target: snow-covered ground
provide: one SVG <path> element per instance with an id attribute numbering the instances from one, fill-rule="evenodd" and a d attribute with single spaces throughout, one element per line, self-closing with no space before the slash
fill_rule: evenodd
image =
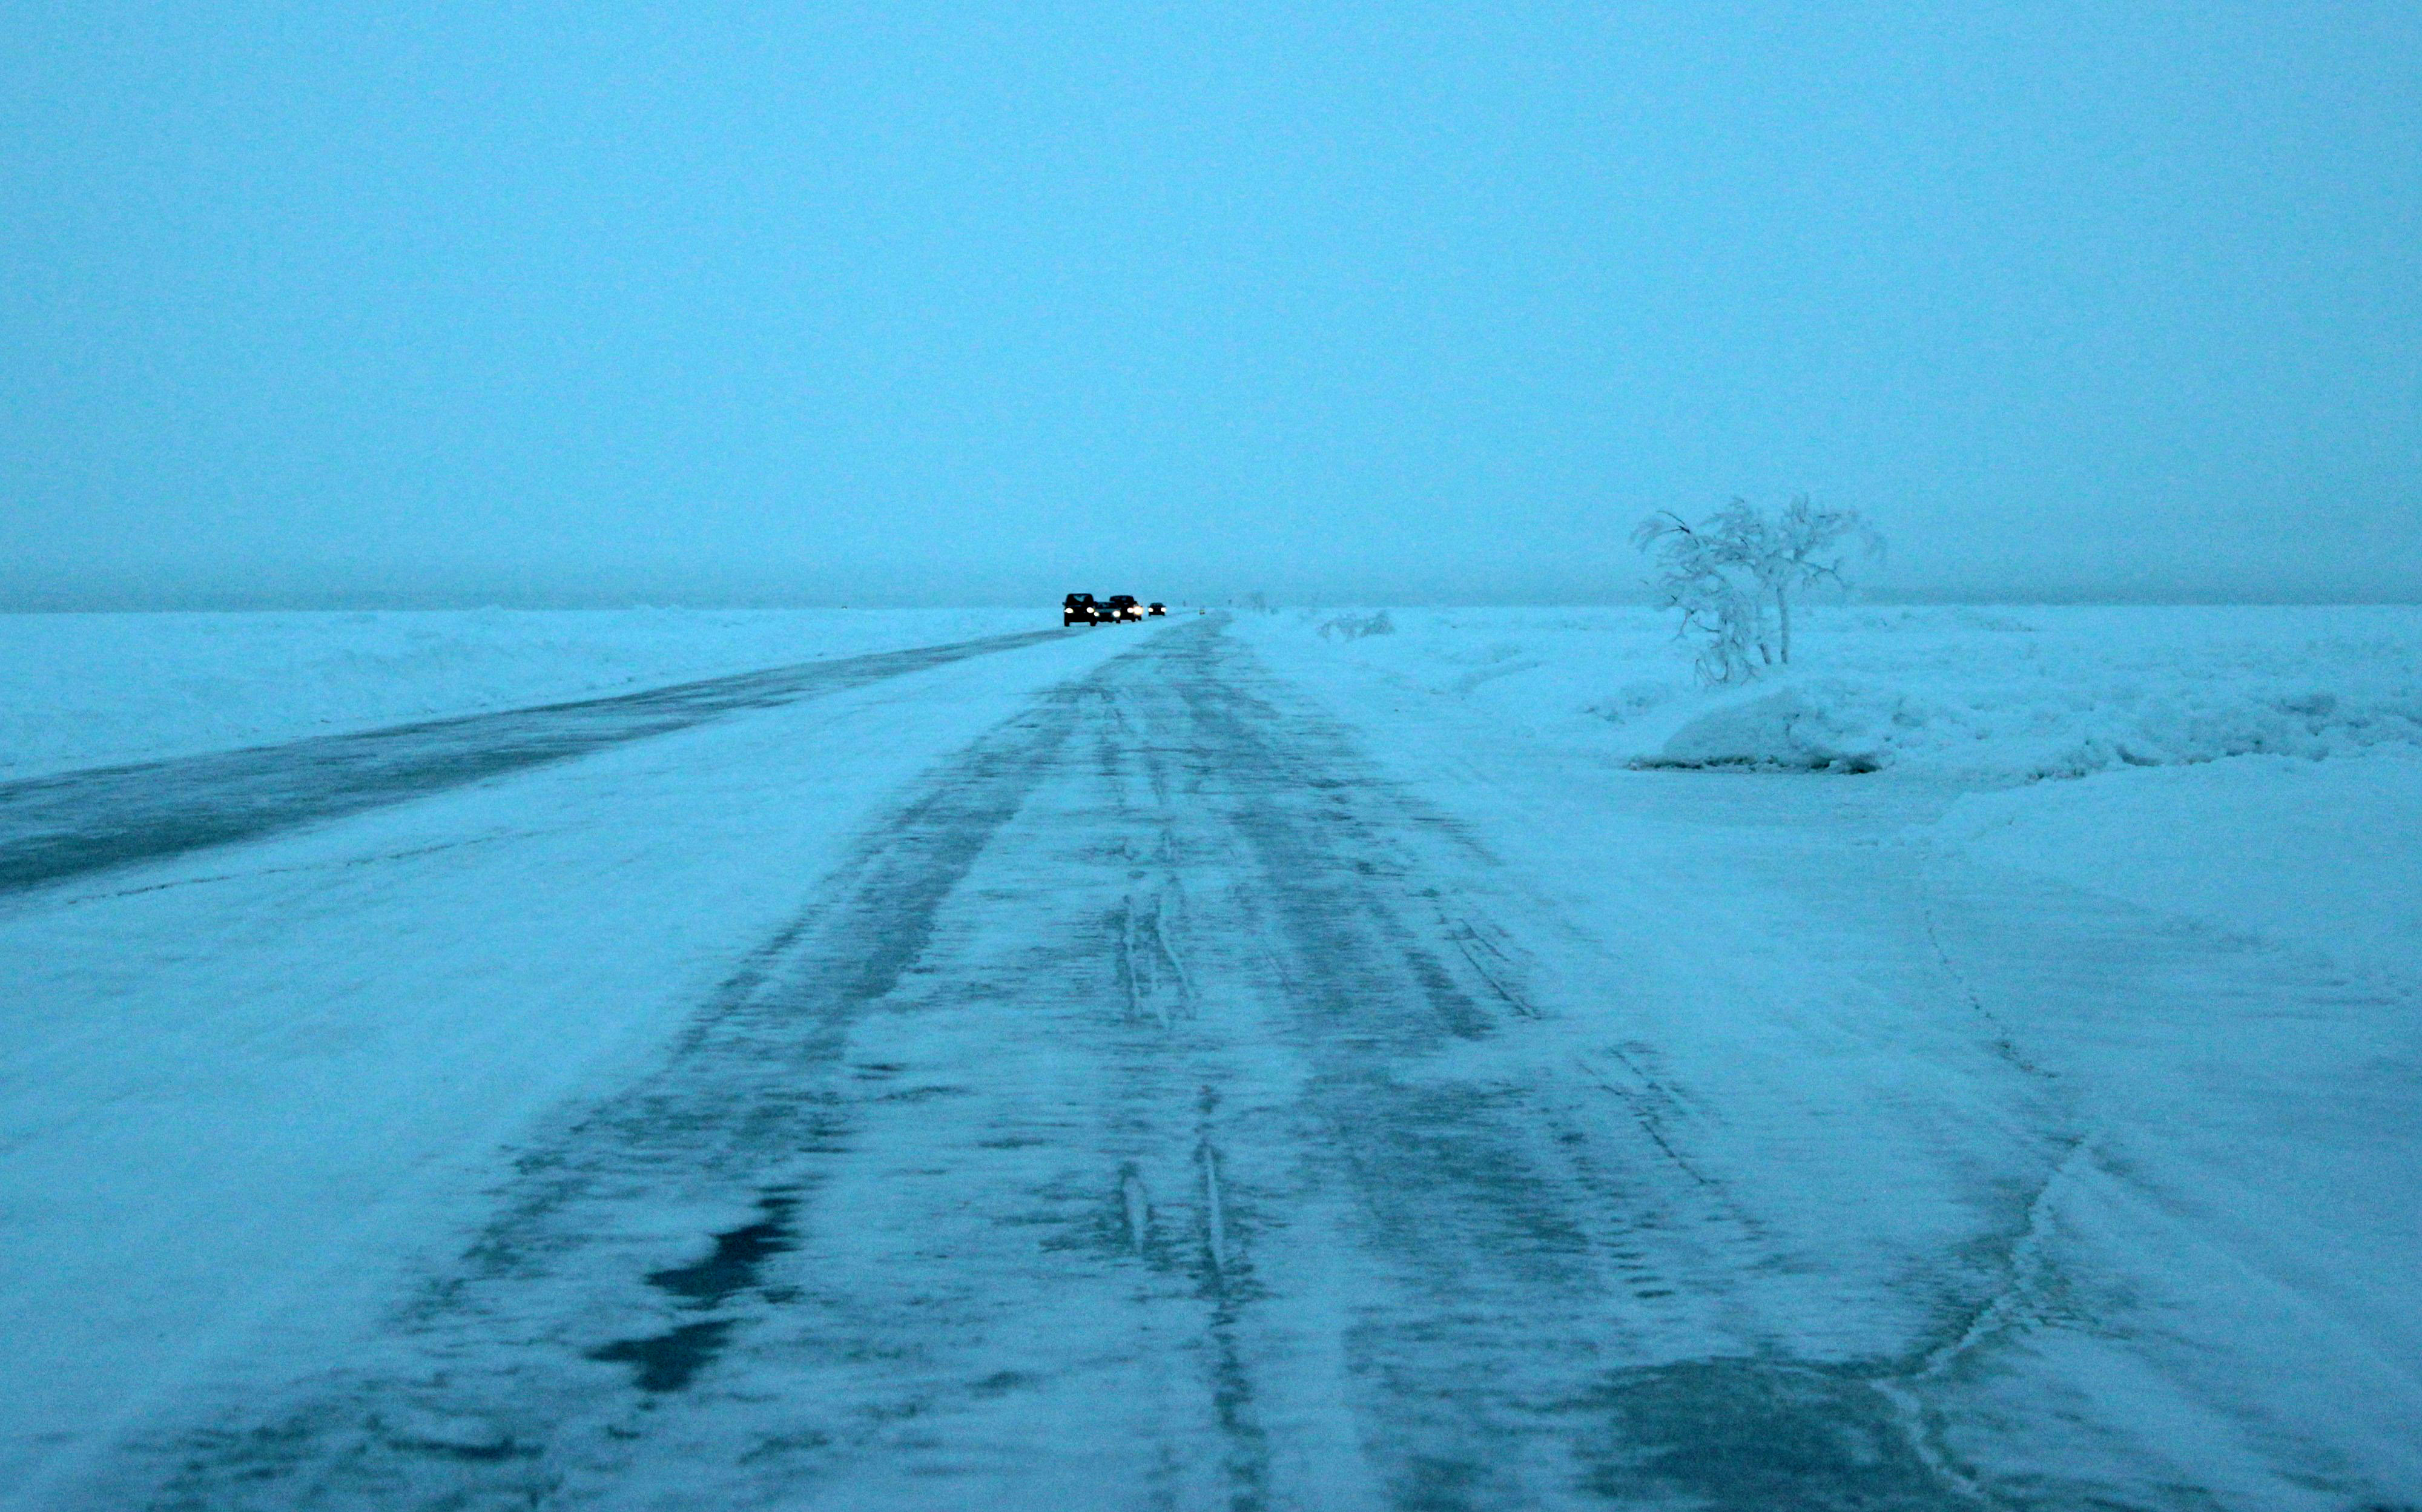
<path id="1" fill-rule="evenodd" d="M 1408 709 L 1550 746 L 1580 773 L 1620 766 L 1769 770 L 1878 766 L 1961 795 L 1927 836 L 1934 843 L 2255 936 L 2294 940 L 2357 968 L 2422 974 L 2422 609 L 2400 606 L 1848 606 L 1819 609 L 1802 629 L 1793 669 L 1733 689 L 1700 685 L 1663 619 L 1647 609 L 1301 610 L 1247 621 L 1317 667 L 1324 660 L 1400 694 Z"/>
<path id="2" fill-rule="evenodd" d="M 2345 1512 L 2422 1503 L 2422 613 L 2408 609 L 1852 609 L 1819 614 L 1799 668 L 1743 690 L 1699 689 L 1653 615 L 1627 610 L 1328 610 L 1079 631 L 700 723 L 241 843 L 0 895 L 0 1326 L 31 1363 L 0 1378 L 0 1506 L 2118 1506 Z M 543 616 L 492 622 L 495 663 L 524 668 L 538 699 L 1030 626 L 1035 616 L 807 622 L 686 616 L 681 643 L 653 649 L 629 617 L 612 636 Z M 286 665 L 341 666 L 409 618 L 260 617 L 282 661 L 218 656 L 248 740 L 475 709 L 504 685 L 455 685 L 442 657 L 374 674 L 380 696 L 278 703 Z M 130 649 L 175 623 L 55 621 L 43 665 L 177 709 Z M 94 760 L 191 749 L 208 721 L 163 713 L 163 743 L 144 749 L 134 711 Z M 630 634 L 608 670 L 573 669 L 560 648 Z M 71 708 L 12 710 L 21 729 L 68 729 Z"/>
<path id="3" fill-rule="evenodd" d="M 1880 1236 L 1922 1233 L 1956 1190 L 1912 1151 L 1986 1150 L 2023 1124 L 2043 1153 L 2037 1176 L 2015 1178 L 1999 1261 L 2008 1284 L 1899 1378 L 1939 1425 L 1945 1463 L 1995 1467 L 1962 1487 L 1979 1504 L 2336 1508 L 2412 1504 L 2422 1489 L 2422 611 L 2407 608 L 1922 608 L 1834 610 L 1804 637 L 1795 671 L 1736 689 L 1698 687 L 1652 615 L 1625 611 L 1306 611 L 1244 619 L 1238 631 L 1361 730 L 1401 781 L 1452 808 L 1510 868 L 1532 876 L 1620 953 L 1633 976 L 1604 1022 L 1698 1091 L 1684 1137 L 1762 1189 L 1750 1205 L 1806 1247 L 1798 1264 L 1840 1279 L 1874 1268 Z M 1927 1042 L 1964 1018 L 1981 1029 L 2033 1096 L 1957 1086 Z M 1801 1323 L 1819 1338 L 1881 1301 L 1844 1296 L 1848 1314 Z"/>
<path id="4" fill-rule="evenodd" d="M 1413 691 L 1486 710 L 1523 728 L 1591 717 L 1603 726 L 1597 748 L 1630 761 L 1658 762 L 1683 749 L 1691 760 L 1797 764 L 1820 747 L 1982 781 L 2076 776 L 2120 767 L 2182 764 L 2261 752 L 2318 759 L 2380 749 L 2422 751 L 2422 609 L 2400 606 L 1859 606 L 1802 610 L 1795 664 L 1738 688 L 1708 689 L 1695 680 L 1665 618 L 1644 609 L 1298 610 L 1260 621 L 1301 629 L 1349 661 Z"/>
<path id="5" fill-rule="evenodd" d="M 1028 609 L 514 611 L 492 608 L 472 611 L 0 614 L 0 782 L 86 766 L 143 761 L 613 693 L 811 659 L 943 642 L 1056 623 L 1053 614 Z"/>

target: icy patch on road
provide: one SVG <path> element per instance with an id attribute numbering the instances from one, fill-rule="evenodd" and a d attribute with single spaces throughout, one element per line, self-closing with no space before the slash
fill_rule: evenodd
<path id="1" fill-rule="evenodd" d="M 1595 1495 L 1623 1505 L 1671 1504 L 1745 1509 L 1799 1506 L 1874 1506 L 1918 1512 L 1976 1505 L 1921 1455 L 1867 1373 L 1854 1367 L 1720 1357 L 1616 1372 L 1584 1405 L 1607 1418 L 1606 1447 L 1583 1484 Z"/>

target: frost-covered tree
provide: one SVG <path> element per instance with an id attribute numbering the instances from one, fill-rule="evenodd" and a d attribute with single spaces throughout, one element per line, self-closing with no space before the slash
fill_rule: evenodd
<path id="1" fill-rule="evenodd" d="M 1709 682 L 1729 683 L 1754 677 L 1762 668 L 1790 662 L 1793 598 L 1806 588 L 1828 581 L 1844 586 L 1848 549 L 1855 544 L 1870 559 L 1882 553 L 1882 541 L 1854 509 L 1818 509 L 1803 495 L 1772 512 L 1738 498 L 1694 527 L 1671 511 L 1647 517 L 1633 532 L 1633 544 L 1655 560 L 1659 606 L 1681 613 L 1678 637 L 1698 643 L 1697 670 Z"/>
<path id="2" fill-rule="evenodd" d="M 1676 638 L 1696 645 L 1695 669 L 1705 681 L 1720 685 L 1754 678 L 1768 639 L 1764 600 L 1746 587 L 1739 573 L 1729 569 L 1719 556 L 1712 532 L 1695 529 L 1669 513 L 1644 522 L 1634 532 L 1635 544 L 1644 551 L 1655 549 L 1658 568 L 1651 584 L 1659 594 L 1658 606 L 1680 612 Z"/>

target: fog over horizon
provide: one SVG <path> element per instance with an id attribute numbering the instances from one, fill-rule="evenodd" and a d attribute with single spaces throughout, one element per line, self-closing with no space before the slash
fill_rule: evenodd
<path id="1" fill-rule="evenodd" d="M 1880 5 L 1825 14 L 1793 6 L 1110 5 L 163 7 L 104 1 L 0 17 L 0 608 L 1047 603 L 1072 588 L 1193 603 L 1549 603 L 1635 600 L 1644 567 L 1627 539 L 1643 514 L 1803 494 L 1866 512 L 1891 542 L 1864 590 L 1880 600 L 2422 601 L 2422 8 Z"/>

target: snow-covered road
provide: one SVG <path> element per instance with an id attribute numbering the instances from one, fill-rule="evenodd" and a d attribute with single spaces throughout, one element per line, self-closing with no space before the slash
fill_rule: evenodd
<path id="1" fill-rule="evenodd" d="M 2422 1498 L 2422 1329 L 2413 1312 L 2421 1055 L 2410 1000 L 2283 950 L 2197 931 L 1909 839 L 1959 795 L 1921 778 L 1584 772 L 1563 751 L 1406 705 L 1396 688 L 1303 662 L 1266 627 L 1216 616 L 948 657 L 412 802 L 13 895 L 0 926 L 25 1008 L 1 1026 L 5 1324 L 40 1365 L 0 1385 L 0 1473 L 23 1507 L 2312 1507 L 2346 1512 Z"/>

